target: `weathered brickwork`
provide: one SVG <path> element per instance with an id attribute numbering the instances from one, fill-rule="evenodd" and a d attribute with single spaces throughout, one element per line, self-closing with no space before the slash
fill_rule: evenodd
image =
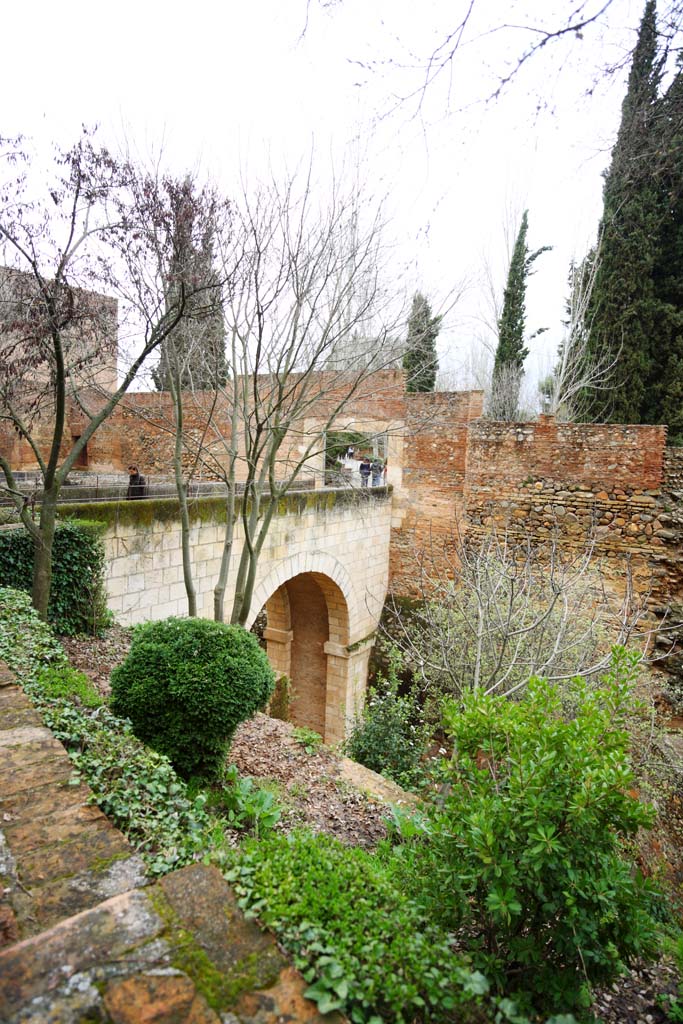
<path id="1" fill-rule="evenodd" d="M 174 423 L 171 397 L 168 392 L 138 392 L 127 394 L 90 440 L 80 467 L 94 473 L 125 472 L 129 464 L 137 463 L 143 473 L 169 476 L 173 473 Z M 333 429 L 351 428 L 373 432 L 387 432 L 392 436 L 401 430 L 405 413 L 403 375 L 400 371 L 382 371 L 362 382 L 350 400 L 343 402 L 344 388 L 337 374 L 322 373 L 316 376 L 309 390 L 305 417 L 294 424 L 279 456 L 283 475 L 309 441 L 329 419 L 340 404 L 344 406 L 343 413 L 334 418 Z M 192 444 L 200 442 L 220 463 L 225 464 L 231 436 L 230 407 L 225 397 L 200 392 L 186 397 L 184 412 L 184 430 L 188 443 L 188 459 L 192 454 Z M 0 426 L 0 449 L 15 470 L 30 471 L 38 467 L 29 442 Z M 71 401 L 68 408 L 66 436 L 61 455 L 66 454 L 74 439 L 83 433 L 86 418 L 76 403 Z M 34 422 L 33 434 L 45 451 L 51 441 L 52 417 L 49 409 Z M 89 409 L 96 411 L 104 401 L 102 393 L 84 392 L 83 401 Z M 200 473 L 205 479 L 215 476 L 208 461 L 204 458 Z M 323 454 L 310 463 L 311 470 L 323 473 Z M 246 466 L 238 461 L 238 479 L 244 479 Z"/>
<path id="2" fill-rule="evenodd" d="M 467 459 L 469 424 L 482 415 L 483 392 L 464 392 L 451 394 L 411 394 L 405 396 L 405 427 L 400 455 L 401 479 L 395 482 L 395 513 L 391 553 L 391 582 L 399 592 L 410 593 L 415 589 L 416 563 L 423 556 L 431 561 L 452 538 L 456 523 L 461 514 Z"/>
<path id="3" fill-rule="evenodd" d="M 666 426 L 627 426 L 615 424 L 559 424 L 550 416 L 540 416 L 537 422 L 514 424 L 480 420 L 468 432 L 467 476 L 466 490 L 495 493 L 520 485 L 533 478 L 554 480 L 560 483 L 582 485 L 586 490 L 659 489 L 662 482 Z"/>

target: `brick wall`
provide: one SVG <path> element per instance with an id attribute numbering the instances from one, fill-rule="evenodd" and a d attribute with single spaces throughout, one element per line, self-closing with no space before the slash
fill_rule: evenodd
<path id="1" fill-rule="evenodd" d="M 405 426 L 400 457 L 402 472 L 400 481 L 393 480 L 396 487 L 396 508 L 391 553 L 391 578 L 393 587 L 400 592 L 408 594 L 415 592 L 419 560 L 424 553 L 429 561 L 438 561 L 444 545 L 450 543 L 462 510 L 470 423 L 482 414 L 483 392 L 457 393 L 411 394 L 405 395 Z"/>
<path id="2" fill-rule="evenodd" d="M 548 479 L 562 483 L 582 486 L 585 490 L 658 489 L 662 483 L 666 426 L 629 426 L 614 424 L 574 424 L 558 423 L 550 416 L 541 416 L 537 422 L 513 424 L 481 420 L 470 427 L 468 440 L 467 489 L 480 492 L 500 493 L 531 478 Z"/>
<path id="3" fill-rule="evenodd" d="M 174 443 L 172 399 L 166 391 L 128 393 L 96 432 L 87 447 L 87 469 L 94 473 L 126 472 L 128 464 L 136 463 L 146 475 L 171 476 Z M 350 382 L 341 381 L 338 373 L 320 373 L 313 377 L 308 387 L 306 416 L 295 423 L 281 450 L 282 474 L 321 427 L 342 403 L 344 408 L 335 419 L 334 429 L 350 428 L 394 433 L 404 418 L 404 379 L 401 371 L 379 371 L 360 383 L 351 398 L 345 401 Z M 187 396 L 184 409 L 184 426 L 186 435 L 209 446 L 220 463 L 225 464 L 231 435 L 230 407 L 224 397 L 202 392 Z M 15 470 L 35 470 L 37 466 L 31 447 L 12 432 L 0 428 L 0 449 Z M 86 418 L 76 403 L 69 403 L 66 436 L 62 454 L 66 454 L 74 438 L 82 435 Z M 52 418 L 48 411 L 34 423 L 34 434 L 40 446 L 47 450 L 51 442 Z M 87 407 L 96 411 L 104 400 L 101 394 L 84 392 L 83 398 Z M 238 479 L 244 479 L 247 467 L 241 462 L 238 467 Z M 311 465 L 322 473 L 321 456 Z M 202 473 L 205 479 L 215 475 L 204 466 Z M 213 427 L 205 430 L 210 416 Z M 296 379 L 292 376 L 290 383 L 294 388 Z M 269 386 L 264 379 L 261 387 Z"/>

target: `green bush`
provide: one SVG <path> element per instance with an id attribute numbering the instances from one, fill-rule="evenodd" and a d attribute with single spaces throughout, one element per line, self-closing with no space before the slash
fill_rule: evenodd
<path id="1" fill-rule="evenodd" d="M 348 848 L 328 836 L 295 833 L 287 837 L 272 834 L 260 842 L 248 841 L 239 853 L 237 865 L 227 872 L 245 910 L 253 909 L 264 924 L 273 929 L 295 957 L 295 963 L 311 984 L 306 994 L 315 1001 L 323 1014 L 339 1007 L 354 1023 L 391 1021 L 400 1024 L 421 1020 L 466 1022 L 489 1019 L 479 1015 L 476 997 L 489 989 L 484 976 L 469 971 L 460 956 L 455 953 L 446 933 L 433 924 L 393 881 L 391 861 L 357 848 Z"/>
<path id="2" fill-rule="evenodd" d="M 625 725 L 633 706 L 630 675 L 635 663 L 621 652 L 614 673 L 592 692 L 581 679 L 576 681 L 575 718 L 563 718 L 561 698 L 549 683 L 533 679 L 523 700 L 514 702 L 477 691 L 463 695 L 460 707 L 451 702 L 444 717 L 455 749 L 452 758 L 441 763 L 441 785 L 428 808 L 426 825 L 403 851 L 407 885 L 419 880 L 419 896 L 440 924 L 469 936 L 473 961 L 505 991 L 528 993 L 535 1007 L 558 1011 L 588 1004 L 590 983 L 613 980 L 627 959 L 656 952 L 655 893 L 624 854 L 622 840 L 652 823 L 652 810 L 638 801 L 628 755 L 629 742 Z"/>
<path id="3" fill-rule="evenodd" d="M 241 628 L 207 620 L 170 618 L 136 627 L 128 658 L 112 674 L 111 708 L 117 714 L 130 719 L 136 736 L 169 757 L 178 772 L 185 778 L 192 776 L 214 777 L 220 774 L 231 739 L 238 724 L 265 706 L 274 686 L 274 677 L 266 655 L 253 635 Z"/>
<path id="4" fill-rule="evenodd" d="M 104 582 L 105 555 L 101 535 L 104 526 L 98 523 L 81 521 L 57 524 L 53 548 L 53 567 L 48 619 L 58 632 L 68 636 L 83 633 L 97 634 L 112 618 L 107 609 Z M 33 542 L 25 530 L 19 528 L 0 532 L 0 578 L 5 586 L 30 593 L 32 589 L 34 550 Z"/>
<path id="5" fill-rule="evenodd" d="M 420 707 L 414 697 L 400 695 L 395 658 L 390 658 L 387 676 L 378 675 L 374 689 L 369 693 L 366 705 L 359 717 L 353 722 L 349 736 L 345 743 L 345 751 L 352 758 L 370 769 L 388 777 L 407 788 L 414 787 L 422 775 L 421 763 L 427 748 L 429 733 L 422 719 Z"/>

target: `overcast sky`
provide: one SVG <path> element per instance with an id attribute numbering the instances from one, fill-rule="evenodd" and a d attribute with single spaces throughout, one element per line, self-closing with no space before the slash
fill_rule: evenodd
<path id="1" fill-rule="evenodd" d="M 617 128 L 626 72 L 605 78 L 600 69 L 621 60 L 632 45 L 644 3 L 614 0 L 606 15 L 582 37 L 550 45 L 526 64 L 498 99 L 487 99 L 535 35 L 526 30 L 501 25 L 559 26 L 576 4 L 561 0 L 479 0 L 453 64 L 422 94 L 422 61 L 454 26 L 454 16 L 469 7 L 469 0 L 309 0 L 263 0 L 184 3 L 122 0 L 112 7 L 74 0 L 38 3 L 8 5 L 3 9 L 3 59 L 0 71 L 5 109 L 1 134 L 21 133 L 70 144 L 81 125 L 98 123 L 107 142 L 133 145 L 142 156 L 163 146 L 166 160 L 178 171 L 199 166 L 231 192 L 242 174 L 248 181 L 303 160 L 313 150 L 318 164 L 361 165 L 361 177 L 387 198 L 398 282 L 408 295 L 421 288 L 437 308 L 465 287 L 464 293 L 448 315 L 440 341 L 442 366 L 456 369 L 466 362 L 473 341 L 486 333 L 487 296 L 484 268 L 488 263 L 500 290 L 504 282 L 506 254 L 504 228 L 528 206 L 531 246 L 554 245 L 554 250 L 539 259 L 528 297 L 528 328 L 550 328 L 536 343 L 528 366 L 533 375 L 550 366 L 559 338 L 569 259 L 582 256 L 594 237 L 601 209 L 601 178 Z"/>

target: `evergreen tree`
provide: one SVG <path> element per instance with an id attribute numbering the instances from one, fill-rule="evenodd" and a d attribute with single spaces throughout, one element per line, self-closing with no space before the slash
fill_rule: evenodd
<path id="1" fill-rule="evenodd" d="M 436 339 L 440 330 L 442 316 L 433 316 L 429 301 L 418 291 L 413 298 L 408 324 L 406 347 L 403 359 L 403 367 L 407 375 L 406 388 L 408 392 L 428 392 L 434 390 L 438 366 L 438 358 L 436 348 Z"/>
<path id="2" fill-rule="evenodd" d="M 683 389 L 683 132 L 683 79 L 680 67 L 665 95 L 660 96 L 663 61 L 657 50 L 656 0 L 647 0 L 631 67 L 619 131 L 605 179 L 596 281 L 587 315 L 590 358 L 605 354 L 617 360 L 615 383 L 606 402 L 599 403 L 593 418 L 630 423 L 670 423 L 672 436 L 683 433 L 683 411 L 680 400 Z"/>
<path id="3" fill-rule="evenodd" d="M 525 336 L 526 322 L 526 292 L 527 284 L 534 263 L 539 256 L 551 247 L 545 246 L 531 252 L 527 244 L 528 222 L 528 211 L 524 210 L 513 250 L 504 294 L 503 307 L 498 326 L 498 344 L 496 349 L 491 392 L 487 413 L 494 419 L 514 419 L 517 412 L 520 385 L 523 373 L 523 365 L 528 353 Z M 545 330 L 540 328 L 532 337 Z"/>
<path id="4" fill-rule="evenodd" d="M 171 196 L 174 219 L 174 257 L 168 270 L 166 284 L 170 301 L 176 301 L 176 297 L 184 290 L 191 294 L 185 319 L 170 333 L 162 346 L 159 364 L 152 373 L 157 390 L 172 391 L 171 375 L 178 390 L 212 390 L 226 382 L 228 370 L 225 352 L 225 331 L 220 298 L 221 289 L 218 275 L 213 265 L 215 224 L 211 223 L 199 237 L 194 237 L 196 232 L 196 198 L 190 181 L 186 180 Z"/>

